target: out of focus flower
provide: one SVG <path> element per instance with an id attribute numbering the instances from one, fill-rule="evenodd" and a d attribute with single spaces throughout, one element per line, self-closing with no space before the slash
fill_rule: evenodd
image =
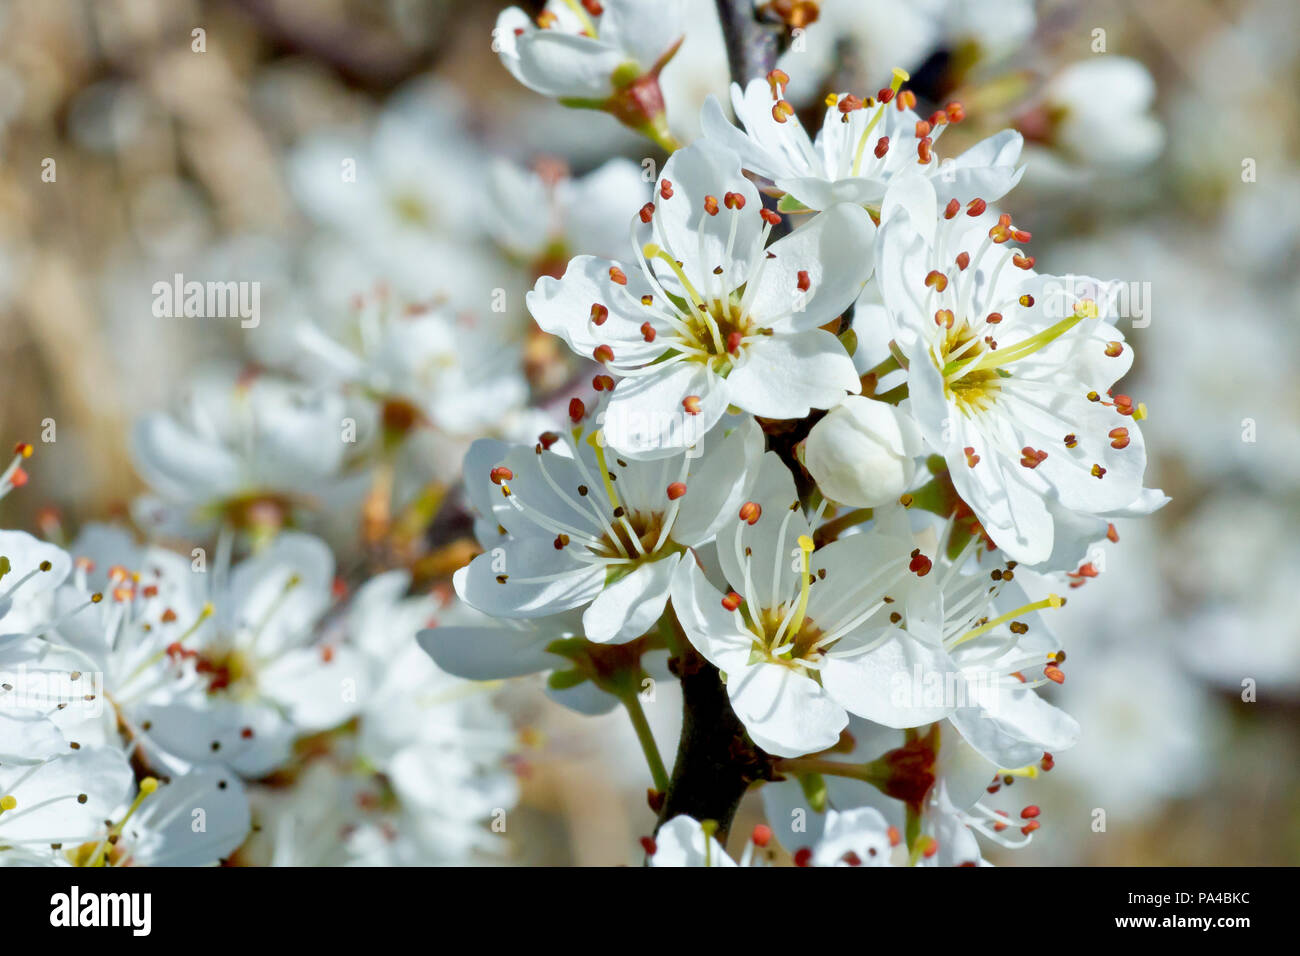
<path id="1" fill-rule="evenodd" d="M 218 372 L 196 380 L 177 414 L 149 413 L 137 421 L 131 440 L 136 467 L 155 493 L 136 502 L 136 515 L 145 526 L 198 531 L 222 523 L 244 530 L 261 531 L 286 525 L 309 499 L 301 493 L 304 486 L 316 490 L 339 471 L 349 447 L 344 435 L 346 402 L 337 392 L 256 374 L 238 381 Z"/>
<path id="2" fill-rule="evenodd" d="M 648 196 L 649 186 L 638 165 L 624 158 L 611 159 L 586 176 L 572 179 L 559 161 L 539 161 L 533 170 L 525 171 L 502 159 L 493 163 L 489 177 L 486 208 L 487 226 L 497 243 L 511 256 L 529 265 L 536 273 L 559 276 L 570 258 L 579 252 L 624 259 L 631 252 L 627 224 Z"/>
<path id="3" fill-rule="evenodd" d="M 1164 144 L 1164 128 L 1151 112 L 1156 86 L 1147 68 L 1137 60 L 1108 54 L 1095 56 L 1068 65 L 1048 82 L 1037 105 L 1017 123 L 1028 139 L 1054 147 L 1069 166 L 1112 175 L 1137 170 L 1157 158 Z"/>

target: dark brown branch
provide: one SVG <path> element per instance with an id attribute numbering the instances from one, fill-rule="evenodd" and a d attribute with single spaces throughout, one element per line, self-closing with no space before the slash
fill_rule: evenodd
<path id="1" fill-rule="evenodd" d="M 718 670 L 687 645 L 683 656 L 673 659 L 672 666 L 680 680 L 683 692 L 683 725 L 674 767 L 658 820 L 660 825 L 675 816 L 685 814 L 701 821 L 712 820 L 718 824 L 717 838 L 724 844 L 740 801 L 751 783 L 768 776 L 769 758 L 749 741 L 743 726 L 732 709 Z"/>
<path id="2" fill-rule="evenodd" d="M 732 79 L 743 86 L 751 79 L 764 77 L 774 68 L 780 51 L 781 31 L 761 23 L 756 19 L 752 0 L 716 0 L 717 11 L 724 35 Z"/>

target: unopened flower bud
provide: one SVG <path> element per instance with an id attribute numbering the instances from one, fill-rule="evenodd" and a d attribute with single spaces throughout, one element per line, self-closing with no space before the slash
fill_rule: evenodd
<path id="1" fill-rule="evenodd" d="M 889 404 L 860 396 L 849 396 L 813 427 L 804 444 L 803 462 L 825 496 L 840 503 L 856 507 L 875 507 L 897 499 L 912 482 L 921 445 L 920 433 L 911 418 Z"/>

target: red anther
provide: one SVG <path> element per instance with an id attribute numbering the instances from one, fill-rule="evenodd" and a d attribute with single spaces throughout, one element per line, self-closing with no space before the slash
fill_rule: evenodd
<path id="1" fill-rule="evenodd" d="M 595 391 L 612 391 L 615 386 L 615 381 L 611 376 L 602 374 L 593 377 L 592 384 Z"/>
<path id="2" fill-rule="evenodd" d="M 977 217 L 985 212 L 987 208 L 987 202 L 981 198 L 977 198 L 970 201 L 967 206 L 967 214 L 972 217 Z"/>
<path id="3" fill-rule="evenodd" d="M 968 467 L 973 468 L 981 460 L 979 455 L 975 453 L 973 446 L 968 446 L 963 449 L 967 461 Z"/>
<path id="4" fill-rule="evenodd" d="M 1042 759 L 1039 766 L 1046 772 L 1052 770 L 1055 765 L 1053 754 L 1046 752 L 1044 752 Z"/>
<path id="5" fill-rule="evenodd" d="M 900 832 L 896 826 L 890 825 L 887 830 L 887 837 L 891 847 L 897 847 L 901 842 L 901 836 Z"/>
<path id="6" fill-rule="evenodd" d="M 770 86 L 774 87 L 788 85 L 790 81 L 789 77 L 783 70 L 777 69 L 769 71 L 766 78 Z"/>
<path id="7" fill-rule="evenodd" d="M 1026 819 L 1032 819 L 1038 817 L 1040 814 L 1040 808 L 1035 805 L 1028 805 L 1021 812 L 1021 818 Z"/>
<path id="8" fill-rule="evenodd" d="M 512 480 L 514 477 L 512 470 L 505 466 L 497 466 L 491 469 L 489 476 L 491 481 L 495 484 L 500 485 L 503 481 Z"/>
<path id="9" fill-rule="evenodd" d="M 941 293 L 946 290 L 948 282 L 947 276 L 943 273 L 937 270 L 931 270 L 925 278 L 924 282 L 926 286 L 932 288 Z"/>
<path id="10" fill-rule="evenodd" d="M 741 345 L 744 337 L 743 333 L 736 329 L 728 334 L 726 345 L 727 352 L 734 355 L 738 354 Z"/>
<path id="11" fill-rule="evenodd" d="M 1107 470 L 1099 464 L 1094 464 L 1090 470 L 1090 474 L 1099 479 L 1103 478 Z"/>
<path id="12" fill-rule="evenodd" d="M 1104 354 L 1109 357 L 1117 357 L 1121 355 L 1123 351 L 1123 344 L 1117 341 L 1112 341 L 1107 343 L 1104 349 Z"/>
<path id="13" fill-rule="evenodd" d="M 241 739 L 249 739 L 253 738 L 254 734 L 253 728 L 247 726 L 241 729 L 240 733 Z"/>
<path id="14" fill-rule="evenodd" d="M 1032 269 L 1035 263 L 1035 257 L 1027 257 L 1016 254 L 1012 257 L 1013 264 L 1017 267 L 1026 270 Z"/>
<path id="15" fill-rule="evenodd" d="M 602 344 L 593 349 L 593 356 L 596 361 L 601 362 L 611 362 L 614 358 L 614 353 L 611 347 L 607 344 Z"/>
<path id="16" fill-rule="evenodd" d="M 646 855 L 653 856 L 657 851 L 657 845 L 654 839 L 649 836 L 642 836 L 639 841 Z"/>
<path id="17" fill-rule="evenodd" d="M 917 102 L 916 96 L 912 90 L 900 90 L 895 103 L 896 107 L 900 113 L 907 109 L 914 109 Z"/>
<path id="18" fill-rule="evenodd" d="M 889 88 L 881 88 L 877 94 L 877 99 L 883 104 L 889 103 L 894 97 L 894 91 Z"/>
<path id="19" fill-rule="evenodd" d="M 674 194 L 673 189 L 672 182 L 666 179 L 661 179 L 660 184 L 659 191 L 662 198 L 666 200 L 671 198 Z"/>
<path id="20" fill-rule="evenodd" d="M 14 451 L 15 456 L 20 456 L 24 458 L 30 458 L 34 451 L 33 446 L 29 443 L 21 442 L 15 445 Z"/>
<path id="21" fill-rule="evenodd" d="M 652 219 L 655 207 L 653 202 L 646 202 L 641 208 L 639 212 L 639 216 L 642 223 L 650 223 Z"/>
<path id="22" fill-rule="evenodd" d="M 602 304 L 596 303 L 592 305 L 590 312 L 590 319 L 591 323 L 598 326 L 603 325 L 608 318 L 609 312 L 607 307 Z"/>
<path id="23" fill-rule="evenodd" d="M 1000 244 L 1007 242 L 1012 236 L 1012 230 L 1010 224 L 1010 216 L 1004 213 L 1000 215 L 997 223 L 990 228 L 988 235 L 995 243 Z"/>
<path id="24" fill-rule="evenodd" d="M 670 501 L 679 499 L 687 493 L 687 487 L 685 483 L 678 481 L 670 484 L 667 488 L 667 496 Z"/>
<path id="25" fill-rule="evenodd" d="M 781 216 L 773 210 L 764 208 L 760 210 L 760 214 L 764 221 L 774 226 L 781 224 Z"/>
<path id="26" fill-rule="evenodd" d="M 800 292 L 805 292 L 809 290 L 811 283 L 809 273 L 805 270 L 799 270 L 797 274 L 797 287 Z"/>
<path id="27" fill-rule="evenodd" d="M 1021 229 L 1013 229 L 1011 235 L 1019 243 L 1028 243 L 1032 238 L 1032 234 L 1028 231 Z"/>
<path id="28" fill-rule="evenodd" d="M 1033 832 L 1040 828 L 1041 824 L 1037 820 L 1032 820 L 1024 826 L 1021 829 L 1022 834 L 1027 836 Z"/>
<path id="29" fill-rule="evenodd" d="M 1048 452 L 1041 450 L 1036 450 L 1029 446 L 1025 446 L 1022 450 L 1022 457 L 1019 464 L 1030 469 L 1036 468 L 1039 464 L 1048 457 Z"/>
<path id="30" fill-rule="evenodd" d="M 919 577 L 923 577 L 931 571 L 932 567 L 932 562 L 930 558 L 923 554 L 915 553 L 911 558 L 909 562 L 909 571 L 916 574 Z"/>
<path id="31" fill-rule="evenodd" d="M 795 112 L 794 108 L 788 101 L 781 99 L 776 102 L 772 108 L 772 116 L 776 122 L 784 124 Z"/>
<path id="32" fill-rule="evenodd" d="M 609 270 L 609 278 L 617 284 L 626 286 L 628 281 L 625 273 L 618 266 L 611 266 Z"/>
<path id="33" fill-rule="evenodd" d="M 1019 297 L 1018 301 L 1021 306 L 1028 308 L 1033 307 L 1035 300 L 1033 296 L 1029 294 L 1024 294 Z"/>
<path id="34" fill-rule="evenodd" d="M 569 417 L 573 423 L 578 424 L 585 416 L 586 412 L 585 405 L 581 399 L 575 397 L 570 400 L 568 408 Z"/>
<path id="35" fill-rule="evenodd" d="M 751 842 L 757 847 L 761 848 L 765 848 L 770 844 L 773 834 L 771 828 L 763 824 L 758 824 L 754 828 L 751 838 Z"/>
<path id="36" fill-rule="evenodd" d="M 743 599 L 741 595 L 734 591 L 730 591 L 722 599 L 721 604 L 727 611 L 735 611 L 741 604 Z"/>
<path id="37" fill-rule="evenodd" d="M 950 220 L 956 216 L 960 209 L 960 204 L 958 200 L 954 198 L 949 200 L 944 211 L 944 218 Z"/>
<path id="38" fill-rule="evenodd" d="M 1131 416 L 1135 409 L 1131 397 L 1122 394 L 1113 397 L 1113 403 L 1117 412 L 1122 415 Z"/>
<path id="39" fill-rule="evenodd" d="M 955 123 L 960 122 L 965 119 L 966 114 L 962 103 L 955 101 L 946 105 L 944 112 L 949 122 Z"/>
<path id="40" fill-rule="evenodd" d="M 539 434 L 538 442 L 544 450 L 549 450 L 560 437 L 559 433 L 548 431 Z"/>
<path id="41" fill-rule="evenodd" d="M 177 613 L 171 608 L 166 608 L 161 615 L 161 621 L 164 623 L 171 623 L 178 619 Z"/>
<path id="42" fill-rule="evenodd" d="M 936 325 L 941 327 L 945 327 L 949 329 L 953 328 L 955 317 L 951 309 L 941 309 L 936 311 L 934 318 Z"/>
<path id="43" fill-rule="evenodd" d="M 810 866 L 813 853 L 810 848 L 804 847 L 795 852 L 793 859 L 795 866 L 800 867 L 806 867 Z"/>
<path id="44" fill-rule="evenodd" d="M 142 590 L 143 596 L 150 598 L 157 596 L 158 592 L 158 587 L 155 585 L 147 585 Z"/>
<path id="45" fill-rule="evenodd" d="M 987 324 L 996 325 L 1002 322 L 1003 318 L 1002 314 L 998 312 L 993 312 L 988 315 L 985 320 Z"/>
<path id="46" fill-rule="evenodd" d="M 890 140 L 889 136 L 881 136 L 874 149 L 874 155 L 879 159 L 884 157 L 889 150 Z"/>
<path id="47" fill-rule="evenodd" d="M 970 256 L 968 252 L 962 251 L 956 258 L 956 263 L 959 269 L 964 271 L 969 266 Z"/>
<path id="48" fill-rule="evenodd" d="M 1097 577 L 1099 572 L 1091 562 L 1084 562 L 1076 571 L 1067 573 L 1067 577 L 1071 578 L 1070 588 L 1077 588 L 1083 586 L 1088 579 Z"/>
<path id="49" fill-rule="evenodd" d="M 699 395 L 688 395 L 682 401 L 683 408 L 688 414 L 697 415 L 701 413 L 701 400 Z"/>
<path id="50" fill-rule="evenodd" d="M 599 0 L 581 0 L 582 5 L 587 12 L 593 16 L 599 16 L 603 14 L 603 7 Z"/>
<path id="51" fill-rule="evenodd" d="M 1073 433 L 1069 433 L 1064 437 L 1063 441 L 1067 448 L 1073 448 L 1077 446 L 1078 442 L 1077 435 Z"/>
<path id="52" fill-rule="evenodd" d="M 719 211 L 719 206 L 718 199 L 714 196 L 710 195 L 706 195 L 704 199 L 704 207 L 706 212 L 711 216 L 716 216 Z"/>
<path id="53" fill-rule="evenodd" d="M 570 544 L 570 539 L 568 535 L 560 532 L 553 541 L 554 550 L 562 550 Z"/>
<path id="54" fill-rule="evenodd" d="M 1049 664 L 1044 669 L 1044 675 L 1050 680 L 1058 684 L 1063 684 L 1065 680 L 1064 672 L 1054 664 Z"/>
<path id="55" fill-rule="evenodd" d="M 1118 543 L 1119 537 L 1116 529 L 1113 523 L 1108 523 L 1106 538 L 1113 543 Z"/>
<path id="56" fill-rule="evenodd" d="M 741 194 L 736 192 L 728 192 L 724 194 L 724 204 L 728 209 L 739 210 L 744 208 L 746 201 L 745 197 Z"/>
<path id="57" fill-rule="evenodd" d="M 330 645 L 326 645 L 321 648 L 321 658 L 324 663 L 332 663 L 334 656 L 334 648 Z M 251 736 L 251 730 L 249 730 L 246 736 Z"/>
<path id="58" fill-rule="evenodd" d="M 520 27 L 516 27 L 513 32 L 515 36 L 522 36 L 525 32 L 524 28 Z"/>
<path id="59" fill-rule="evenodd" d="M 923 165 L 930 163 L 933 157 L 932 150 L 932 141 L 928 136 L 919 141 L 917 147 L 918 163 Z"/>
<path id="60" fill-rule="evenodd" d="M 931 132 L 931 124 L 924 120 L 918 120 L 915 125 L 915 135 L 917 139 L 928 137 Z"/>
<path id="61" fill-rule="evenodd" d="M 852 94 L 847 94 L 841 98 L 837 104 L 837 108 L 843 115 L 863 108 L 864 104 L 861 99 Z"/>
<path id="62" fill-rule="evenodd" d="M 932 837 L 926 836 L 921 838 L 924 843 L 924 847 L 922 851 L 922 856 L 928 859 L 934 857 L 938 851 L 939 847 L 938 842 Z"/>
<path id="63" fill-rule="evenodd" d="M 655 341 L 657 333 L 655 329 L 648 320 L 640 326 L 640 331 L 644 341 L 648 343 Z"/>
<path id="64" fill-rule="evenodd" d="M 1122 449 L 1127 447 L 1130 443 L 1129 430 L 1125 427 L 1118 427 L 1108 431 L 1108 436 L 1111 440 L 1111 446 L 1116 449 Z"/>
<path id="65" fill-rule="evenodd" d="M 934 111 L 927 120 L 928 124 L 932 127 L 936 127 L 947 124 L 947 116 L 941 111 Z"/>
<path id="66" fill-rule="evenodd" d="M 741 507 L 739 511 L 739 518 L 752 526 L 761 518 L 762 513 L 762 509 L 761 505 L 753 501 L 747 501 Z"/>
<path id="67" fill-rule="evenodd" d="M 30 478 L 23 468 L 16 468 L 10 476 L 9 481 L 10 485 L 15 489 L 25 486 Z"/>

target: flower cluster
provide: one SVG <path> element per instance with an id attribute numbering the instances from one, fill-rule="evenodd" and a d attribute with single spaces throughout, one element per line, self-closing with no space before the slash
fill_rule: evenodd
<path id="1" fill-rule="evenodd" d="M 597 159 L 582 177 L 554 158 L 520 167 L 473 144 L 461 102 L 436 83 L 396 95 L 370 132 L 304 136 L 283 169 L 304 220 L 245 361 L 196 370 L 175 407 L 138 417 L 130 452 L 146 487 L 118 522 L 0 532 L 0 865 L 397 865 L 468 862 L 504 854 L 504 817 L 520 800 L 533 703 L 496 694 L 506 679 L 534 676 L 554 702 L 586 716 L 624 709 L 644 755 L 656 828 L 641 841 L 646 865 L 987 866 L 986 849 L 1029 843 L 1044 815 L 1018 795 L 1078 741 L 1081 726 L 1055 702 L 1068 662 L 1053 621 L 1099 569 L 1124 520 L 1152 514 L 1168 500 L 1146 484 L 1145 405 L 1121 385 L 1134 360 L 1108 281 L 1037 271 L 1027 224 L 997 204 L 1020 188 L 1035 144 L 1065 144 L 1080 163 L 1095 134 L 1135 166 L 1159 146 L 1141 80 L 1085 71 L 1060 77 L 1019 128 L 968 134 L 968 111 L 894 69 L 879 88 L 806 97 L 776 58 L 722 96 L 695 97 L 691 143 L 668 120 L 670 69 L 690 67 L 685 0 L 547 0 L 536 17 L 506 8 L 493 30 L 493 50 L 519 83 L 566 106 L 607 113 L 667 157 Z M 646 706 L 676 682 L 684 705 L 675 765 L 665 763 Z M 745 4 L 763 30 L 807 26 L 818 4 Z M 728 851 L 728 834 L 747 793 L 766 818 Z M 0 475 L 0 497 L 29 483 L 25 443 Z M 1094 87 L 1124 86 L 1118 127 Z M 974 14 L 948 40 L 981 50 Z"/>
<path id="2" fill-rule="evenodd" d="M 1133 360 L 1105 281 L 1037 272 L 1027 229 L 994 205 L 1022 179 L 1020 133 L 1002 131 L 945 161 L 938 140 L 966 111 L 954 101 L 922 115 L 904 70 L 873 94 L 832 93 L 814 139 L 787 98 L 788 75 L 776 70 L 731 92 L 737 128 L 712 97 L 704 107 L 701 139 L 673 152 L 628 228 L 630 256 L 579 256 L 536 283 L 526 302 L 538 326 L 596 365 L 589 394 L 571 399 L 568 417 L 528 442 L 477 441 L 465 459 L 465 487 L 483 552 L 454 577 L 458 596 L 501 624 L 426 633 L 420 641 L 444 669 L 478 679 L 549 670 L 552 690 L 626 705 L 646 751 L 662 827 L 644 845 L 652 865 L 733 865 L 720 843 L 747 782 L 761 785 L 769 817 L 744 850 L 744 861 L 773 859 L 778 842 L 802 864 L 982 864 L 977 835 L 1007 847 L 1026 843 L 1039 827 L 1039 808 L 999 809 L 989 803 L 1016 780 L 1045 773 L 1080 734 L 1075 720 L 1047 700 L 1064 678 L 1066 655 L 1050 624 L 1104 542 L 1117 540 L 1116 519 L 1150 514 L 1168 499 L 1145 486 L 1144 405 L 1118 389 Z M 715 680 L 738 729 L 719 748 L 739 784 L 708 820 L 679 806 L 704 807 L 717 782 L 691 776 L 689 752 L 729 729 L 690 730 L 701 681 Z M 636 690 L 656 672 L 653 654 L 665 652 L 684 686 L 687 726 L 671 779 L 646 728 Z M 543 43 L 570 42 L 526 30 L 503 56 L 520 80 L 545 93 L 601 55 L 592 32 L 563 64 L 543 62 Z"/>

